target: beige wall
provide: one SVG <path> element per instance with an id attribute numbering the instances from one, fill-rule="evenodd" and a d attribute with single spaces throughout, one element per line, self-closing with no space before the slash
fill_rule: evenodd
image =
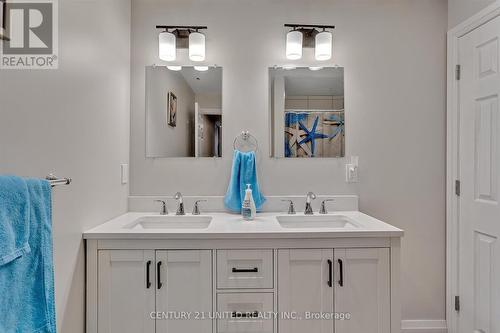
<path id="1" fill-rule="evenodd" d="M 65 0 L 59 2 L 59 70 L 0 70 L 0 173 L 12 173 L 26 176 L 43 177 L 52 170 L 60 176 L 73 177 L 73 183 L 67 187 L 58 187 L 53 190 L 53 227 L 57 321 L 60 333 L 84 333 L 84 251 L 81 232 L 127 211 L 128 186 L 120 183 L 120 164 L 129 162 L 129 143 L 130 41 L 130 0 Z"/>
<path id="2" fill-rule="evenodd" d="M 494 0 L 448 0 L 448 27 L 452 28 L 465 20 L 486 7 L 496 1 Z"/>
<path id="3" fill-rule="evenodd" d="M 327 0 L 304 1 L 300 0 L 248 1 L 220 0 L 207 1 L 155 0 L 132 0 L 131 107 L 131 177 L 130 194 L 135 195 L 174 194 L 177 190 L 187 195 L 220 195 L 225 193 L 229 177 L 233 138 L 245 128 L 259 139 L 259 174 L 263 192 L 268 195 L 301 194 L 310 190 L 320 193 L 359 193 L 361 210 L 404 229 L 402 274 L 403 319 L 445 319 L 445 112 L 447 0 L 383 0 L 379 1 Z M 284 58 L 285 23 L 335 24 L 334 61 L 345 68 L 346 144 L 347 155 L 360 155 L 360 184 L 349 185 L 344 182 L 344 159 L 288 160 L 269 158 L 268 67 L 290 63 Z M 207 63 L 223 66 L 224 135 L 222 159 L 145 159 L 145 121 L 144 66 L 162 62 L 157 57 L 157 32 L 154 24 L 207 24 Z M 297 65 L 316 64 L 307 50 L 305 56 Z M 179 52 L 180 63 L 187 56 Z"/>

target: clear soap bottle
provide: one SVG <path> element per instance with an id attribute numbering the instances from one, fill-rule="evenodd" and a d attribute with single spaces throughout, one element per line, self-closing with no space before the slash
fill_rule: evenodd
<path id="1" fill-rule="evenodd" d="M 245 191 L 245 197 L 242 206 L 242 215 L 243 219 L 249 221 L 254 220 L 256 213 L 256 208 L 252 193 L 251 184 L 246 184 L 247 187 Z"/>

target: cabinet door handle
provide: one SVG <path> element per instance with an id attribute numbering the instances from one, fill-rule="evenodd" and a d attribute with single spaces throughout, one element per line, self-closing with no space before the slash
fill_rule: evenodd
<path id="1" fill-rule="evenodd" d="M 331 287 L 332 287 L 333 283 L 332 284 L 333 276 L 332 270 L 333 270 L 332 264 L 332 260 L 328 259 L 327 262 L 328 262 L 329 278 L 327 282 L 328 286 Z"/>
<path id="2" fill-rule="evenodd" d="M 258 272 L 258 268 L 257 267 L 251 268 L 239 268 L 233 267 L 232 270 L 233 273 L 256 273 Z"/>
<path id="3" fill-rule="evenodd" d="M 160 260 L 157 264 L 157 289 L 161 289 L 162 285 L 163 285 L 161 281 L 161 266 L 162 262 Z"/>
<path id="4" fill-rule="evenodd" d="M 343 271 L 343 261 L 340 259 L 338 259 L 340 275 L 339 281 L 338 282 L 341 287 L 343 287 L 344 282 Z"/>
<path id="5" fill-rule="evenodd" d="M 150 272 L 151 260 L 148 260 L 146 264 L 146 287 L 148 290 L 151 286 L 150 276 Z"/>

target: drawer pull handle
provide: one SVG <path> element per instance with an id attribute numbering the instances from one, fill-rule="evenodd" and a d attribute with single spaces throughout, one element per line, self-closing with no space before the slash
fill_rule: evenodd
<path id="1" fill-rule="evenodd" d="M 233 273 L 256 273 L 258 272 L 258 268 L 257 267 L 251 268 L 237 268 L 233 267 L 232 270 Z"/>
<path id="2" fill-rule="evenodd" d="M 146 264 L 146 287 L 148 290 L 151 286 L 150 275 L 150 270 L 151 262 L 149 259 Z"/>
<path id="3" fill-rule="evenodd" d="M 248 312 L 241 312 L 233 311 L 231 315 L 232 318 L 256 318 L 259 316 L 259 312 L 258 311 Z"/>

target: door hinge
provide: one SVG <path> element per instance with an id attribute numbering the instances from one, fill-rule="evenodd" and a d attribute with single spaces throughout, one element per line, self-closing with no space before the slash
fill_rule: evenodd
<path id="1" fill-rule="evenodd" d="M 459 296 L 455 296 L 455 302 L 454 302 L 455 304 L 454 305 L 455 311 L 458 311 L 456 312 L 460 311 L 460 300 Z"/>
<path id="2" fill-rule="evenodd" d="M 458 196 L 460 196 L 461 190 L 461 184 L 460 180 L 455 180 L 455 194 Z"/>
<path id="3" fill-rule="evenodd" d="M 460 80 L 461 74 L 461 65 L 458 64 L 457 63 L 455 72 L 456 80 Z"/>

